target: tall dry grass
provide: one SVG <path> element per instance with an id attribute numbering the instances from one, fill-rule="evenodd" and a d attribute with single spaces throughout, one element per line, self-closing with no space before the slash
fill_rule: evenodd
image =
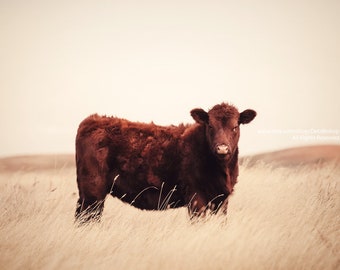
<path id="1" fill-rule="evenodd" d="M 1 190 L 0 203 L 0 269 L 247 269 L 340 269 L 340 201 L 339 197 L 340 166 L 333 163 L 313 166 L 286 168 L 275 168 L 260 164 L 250 167 L 243 165 L 240 170 L 239 182 L 229 202 L 228 217 L 218 215 L 193 223 L 189 220 L 186 208 L 155 212 L 141 211 L 112 198 L 107 198 L 102 223 L 79 227 L 74 226 L 73 219 L 77 196 L 77 190 L 74 169 L 66 168 L 32 172 L 21 171 L 0 173 L 0 186 Z"/>

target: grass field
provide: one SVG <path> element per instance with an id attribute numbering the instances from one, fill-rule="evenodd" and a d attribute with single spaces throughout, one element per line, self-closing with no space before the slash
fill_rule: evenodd
<path id="1" fill-rule="evenodd" d="M 0 269 L 208 269 L 340 269 L 340 163 L 330 160 L 298 166 L 273 166 L 267 163 L 244 161 L 240 169 L 239 181 L 229 201 L 228 216 L 216 215 L 194 223 L 190 221 L 185 208 L 154 212 L 142 211 L 108 196 L 101 223 L 78 227 L 74 225 L 74 213 L 77 195 L 74 164 L 63 164 L 60 160 L 52 166 L 43 166 L 39 169 L 27 166 L 23 168 L 12 166 L 3 166 L 0 175 L 0 204 L 1 208 L 0 229 Z M 41 164 L 53 158 L 41 156 Z"/>

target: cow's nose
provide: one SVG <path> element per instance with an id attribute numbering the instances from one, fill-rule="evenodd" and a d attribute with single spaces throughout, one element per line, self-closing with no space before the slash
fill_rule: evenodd
<path id="1" fill-rule="evenodd" d="M 225 144 L 220 144 L 216 146 L 216 150 L 217 154 L 224 154 L 224 155 L 228 154 L 229 150 L 229 147 Z"/>

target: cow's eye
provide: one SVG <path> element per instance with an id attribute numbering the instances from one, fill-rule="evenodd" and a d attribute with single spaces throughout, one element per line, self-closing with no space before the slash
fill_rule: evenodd
<path id="1" fill-rule="evenodd" d="M 238 126 L 235 126 L 232 130 L 233 132 L 237 132 L 238 130 Z"/>

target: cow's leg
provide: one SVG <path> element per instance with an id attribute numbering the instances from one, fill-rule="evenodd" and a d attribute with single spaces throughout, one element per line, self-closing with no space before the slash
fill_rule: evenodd
<path id="1" fill-rule="evenodd" d="M 75 215 L 77 222 L 81 223 L 85 223 L 89 221 L 100 221 L 100 218 L 103 210 L 104 204 L 104 200 L 100 201 L 96 200 L 88 200 L 78 198 L 77 206 Z"/>
<path id="2" fill-rule="evenodd" d="M 75 216 L 78 222 L 83 223 L 90 221 L 99 221 L 103 210 L 105 198 L 108 192 L 106 183 L 104 178 L 98 176 L 93 178 L 89 177 L 86 177 L 81 180 L 78 179 L 79 195 Z"/>
<path id="3" fill-rule="evenodd" d="M 204 216 L 206 211 L 208 207 L 208 203 L 207 201 L 203 199 L 203 197 L 196 193 L 189 197 L 190 199 L 191 200 L 187 203 L 188 207 L 189 215 L 191 219 L 196 217 L 203 216 Z"/>
<path id="4" fill-rule="evenodd" d="M 105 197 L 109 192 L 108 174 L 107 155 L 108 151 L 107 148 L 98 148 L 94 147 L 89 143 L 85 153 L 81 152 L 77 153 L 76 159 L 77 165 L 77 181 L 79 192 L 79 197 L 75 215 L 77 222 L 83 223 L 92 220 L 99 221 L 103 210 Z"/>
<path id="5" fill-rule="evenodd" d="M 226 215 L 227 215 L 228 202 L 228 198 L 226 198 L 223 202 L 218 210 L 218 212 L 223 214 Z"/>
<path id="6" fill-rule="evenodd" d="M 224 195 L 221 195 L 215 196 L 212 200 L 208 201 L 203 198 L 205 197 L 198 195 L 200 194 L 196 194 L 191 196 L 192 199 L 189 201 L 188 206 L 189 214 L 191 218 L 199 217 L 203 217 L 207 214 L 207 210 L 208 211 L 213 214 L 220 212 L 226 215 L 227 214 L 228 200 L 228 196 Z"/>
<path id="7" fill-rule="evenodd" d="M 79 196 L 75 216 L 77 222 L 84 223 L 91 220 L 99 221 L 104 207 L 104 201 L 106 196 L 109 192 L 109 183 L 107 183 L 107 177 L 109 169 L 107 164 L 108 148 L 106 147 L 99 147 L 100 143 L 101 142 L 95 143 L 101 134 L 94 134 L 93 136 L 82 140 L 77 139 L 76 144 L 77 151 L 76 152 L 77 176 L 77 181 L 79 192 Z"/>

